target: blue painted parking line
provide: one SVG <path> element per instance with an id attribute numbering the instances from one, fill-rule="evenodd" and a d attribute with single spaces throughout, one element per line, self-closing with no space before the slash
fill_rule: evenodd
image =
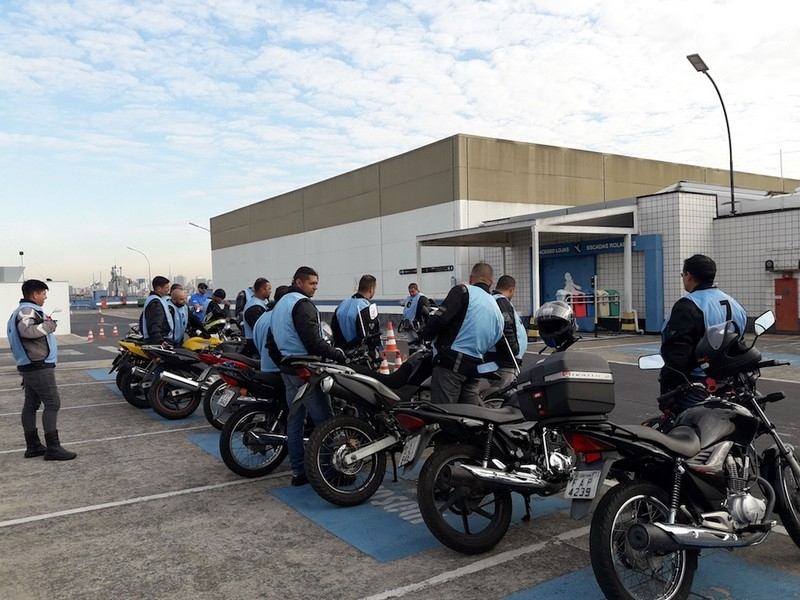
<path id="1" fill-rule="evenodd" d="M 88 369 L 84 371 L 91 377 L 96 380 L 101 381 L 110 381 L 116 378 L 116 373 L 109 373 L 107 369 Z"/>
<path id="2" fill-rule="evenodd" d="M 800 598 L 800 577 L 786 573 L 774 568 L 749 562 L 725 551 L 715 551 L 701 556 L 692 588 L 693 595 L 704 600 L 767 600 Z M 505 597 L 504 600 L 571 600 L 576 597 L 593 598 L 603 598 L 590 566 L 585 568 Z"/>
<path id="3" fill-rule="evenodd" d="M 108 389 L 118 397 L 122 397 L 122 393 L 116 385 L 117 384 L 107 384 L 105 387 Z"/>
<path id="4" fill-rule="evenodd" d="M 156 421 L 157 421 L 165 425 L 192 423 L 207 422 L 204 415 L 200 414 L 194 413 L 183 419 L 167 419 L 163 417 L 150 408 L 146 408 L 141 411 Z"/>
<path id="5" fill-rule="evenodd" d="M 187 439 L 219 460 L 223 460 L 222 459 L 219 449 L 219 441 L 220 435 L 218 431 L 213 432 L 192 434 L 186 435 Z"/>

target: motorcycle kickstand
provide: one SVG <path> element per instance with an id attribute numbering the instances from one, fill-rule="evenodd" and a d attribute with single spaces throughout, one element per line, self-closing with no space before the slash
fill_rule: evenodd
<path id="1" fill-rule="evenodd" d="M 523 494 L 524 502 L 526 513 L 521 519 L 523 522 L 527 522 L 531 520 L 532 514 L 530 501 L 531 497 L 531 494 Z"/>
<path id="2" fill-rule="evenodd" d="M 397 466 L 396 453 L 394 452 L 390 452 L 392 462 L 393 470 L 393 482 L 396 483 L 398 482 Z"/>

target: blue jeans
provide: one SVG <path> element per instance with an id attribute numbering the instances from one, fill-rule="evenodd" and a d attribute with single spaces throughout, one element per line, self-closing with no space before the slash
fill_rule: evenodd
<path id="1" fill-rule="evenodd" d="M 305 474 L 304 463 L 304 432 L 307 415 L 310 415 L 316 427 L 333 416 L 329 397 L 318 388 L 314 388 L 306 397 L 303 405 L 294 415 L 289 417 L 287 425 L 287 443 L 291 469 L 293 475 L 301 475 Z M 305 383 L 299 377 L 282 373 L 281 376 L 285 385 L 287 406 L 291 409 L 297 390 Z"/>

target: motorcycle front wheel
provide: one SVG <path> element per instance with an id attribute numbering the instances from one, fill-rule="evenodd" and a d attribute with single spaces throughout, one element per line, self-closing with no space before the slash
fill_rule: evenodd
<path id="1" fill-rule="evenodd" d="M 125 400 L 134 407 L 141 409 L 150 407 L 150 402 L 146 393 L 141 386 L 143 379 L 134 374 L 131 368 L 125 370 L 119 381 L 118 386 Z"/>
<path id="2" fill-rule="evenodd" d="M 597 581 L 606 598 L 620 600 L 684 600 L 689 596 L 697 564 L 698 551 L 694 550 L 684 550 L 666 553 L 633 550 L 628 544 L 627 537 L 628 529 L 635 524 L 647 524 L 666 521 L 669 514 L 667 492 L 652 484 L 639 480 L 619 484 L 606 493 L 598 504 L 591 523 L 589 547 L 592 567 Z"/>
<path id="3" fill-rule="evenodd" d="M 371 425 L 360 419 L 348 416 L 341 416 L 330 419 L 314 430 L 309 439 L 304 455 L 305 473 L 311 486 L 321 498 L 333 504 L 341 506 L 354 506 L 362 503 L 371 497 L 382 484 L 386 468 L 386 453 L 383 449 L 348 466 L 342 461 L 348 454 L 376 440 L 379 436 Z"/>
<path id="4" fill-rule="evenodd" d="M 166 382 L 160 379 L 153 383 L 148 392 L 150 403 L 154 411 L 161 416 L 167 419 L 173 420 L 186 418 L 194 412 L 200 404 L 202 391 L 198 390 L 193 391 L 171 386 Z"/>
<path id="5" fill-rule="evenodd" d="M 221 457 L 228 468 L 240 476 L 251 478 L 261 477 L 274 471 L 283 461 L 289 452 L 286 443 L 286 426 L 285 411 L 270 405 L 258 404 L 243 407 L 232 414 L 227 420 L 221 431 L 219 443 Z M 280 443 L 273 438 L 267 438 L 268 435 L 282 438 Z"/>
<path id="6" fill-rule="evenodd" d="M 417 499 L 423 519 L 431 533 L 442 543 L 452 549 L 465 554 L 476 554 L 490 550 L 503 538 L 510 524 L 512 513 L 512 501 L 510 491 L 494 491 L 486 492 L 447 485 L 442 480 L 442 469 L 458 464 L 480 465 L 483 452 L 475 446 L 452 444 L 436 450 L 424 463 L 418 480 Z"/>
<path id="7" fill-rule="evenodd" d="M 774 484 L 777 498 L 777 512 L 785 529 L 796 546 L 800 547 L 800 483 L 785 458 L 778 458 L 777 480 Z M 792 455 L 797 461 L 797 455 L 792 449 Z"/>

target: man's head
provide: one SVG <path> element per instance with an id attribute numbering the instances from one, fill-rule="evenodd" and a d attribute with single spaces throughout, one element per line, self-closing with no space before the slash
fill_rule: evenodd
<path id="1" fill-rule="evenodd" d="M 358 287 L 358 292 L 364 296 L 365 298 L 370 299 L 374 296 L 376 289 L 376 279 L 373 275 L 365 274 L 360 279 Z"/>
<path id="2" fill-rule="evenodd" d="M 225 289 L 219 288 L 214 290 L 212 294 L 212 300 L 218 303 L 222 303 L 226 298 L 226 294 Z"/>
<path id="3" fill-rule="evenodd" d="M 287 293 L 291 290 L 291 286 L 285 285 L 281 285 L 276 288 L 274 298 L 275 304 Z"/>
<path id="4" fill-rule="evenodd" d="M 493 268 L 488 263 L 480 262 L 475 264 L 471 271 L 469 279 L 470 286 L 481 283 L 491 287 L 493 283 Z"/>
<path id="5" fill-rule="evenodd" d="M 180 307 L 186 305 L 186 292 L 180 287 L 172 289 L 170 293 L 170 298 L 173 304 Z"/>
<path id="6" fill-rule="evenodd" d="M 303 266 L 298 268 L 293 278 L 293 284 L 298 290 L 309 298 L 313 297 L 317 289 L 319 280 L 317 272 L 313 269 L 307 266 Z"/>
<path id="7" fill-rule="evenodd" d="M 684 288 L 687 292 L 691 292 L 699 286 L 704 285 L 713 285 L 716 274 L 716 264 L 711 258 L 700 254 L 696 254 L 685 260 L 683 266 L 682 277 Z"/>
<path id="8" fill-rule="evenodd" d="M 179 289 L 183 289 L 183 288 L 182 284 L 178 283 L 173 283 L 170 288 L 170 295 L 174 290 Z"/>
<path id="9" fill-rule="evenodd" d="M 408 287 L 408 291 L 409 295 L 413 297 L 419 294 L 419 288 L 417 283 L 410 283 Z"/>
<path id="10" fill-rule="evenodd" d="M 205 294 L 206 293 L 208 289 L 208 285 L 206 283 L 202 282 L 197 285 L 198 292 L 201 294 Z"/>
<path id="11" fill-rule="evenodd" d="M 516 284 L 515 280 L 512 276 L 508 275 L 502 275 L 498 280 L 496 286 L 496 290 L 510 300 L 514 297 L 515 289 Z"/>
<path id="12" fill-rule="evenodd" d="M 166 277 L 160 276 L 155 276 L 152 281 L 152 290 L 157 294 L 162 297 L 166 295 L 170 292 L 170 281 Z"/>
<path id="13" fill-rule="evenodd" d="M 47 297 L 48 286 L 43 281 L 34 279 L 24 281 L 21 287 L 23 298 L 28 301 L 35 303 L 39 306 L 43 305 Z"/>
<path id="14" fill-rule="evenodd" d="M 268 299 L 271 293 L 272 289 L 270 282 L 264 277 L 261 277 L 256 279 L 252 287 L 255 296 L 262 300 Z"/>

